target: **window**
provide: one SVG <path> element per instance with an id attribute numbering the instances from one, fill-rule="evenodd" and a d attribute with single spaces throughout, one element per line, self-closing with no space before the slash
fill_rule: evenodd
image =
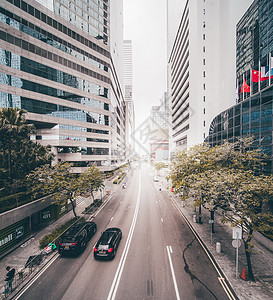
<path id="1" fill-rule="evenodd" d="M 206 73 L 207 72 L 203 71 L 203 77 L 206 77 Z"/>
<path id="2" fill-rule="evenodd" d="M 206 98 L 205 100 L 205 96 L 203 96 L 203 102 L 205 102 Z"/>
<path id="3" fill-rule="evenodd" d="M 203 86 L 203 90 L 206 90 L 206 87 L 204 82 Z"/>
<path id="4" fill-rule="evenodd" d="M 203 15 L 205 15 L 205 9 L 203 9 Z"/>
<path id="5" fill-rule="evenodd" d="M 205 59 L 203 59 L 203 65 L 207 64 L 206 63 Z"/>
<path id="6" fill-rule="evenodd" d="M 205 34 L 203 34 L 203 40 L 207 39 L 206 38 Z"/>
<path id="7" fill-rule="evenodd" d="M 203 124 L 205 128 L 205 121 L 203 121 Z"/>
<path id="8" fill-rule="evenodd" d="M 206 26 L 205 21 L 203 21 L 203 28 L 207 27 Z"/>
<path id="9" fill-rule="evenodd" d="M 203 52 L 205 52 L 205 46 L 203 46 Z"/>
<path id="10" fill-rule="evenodd" d="M 204 107 L 203 112 L 205 115 L 205 109 Z"/>

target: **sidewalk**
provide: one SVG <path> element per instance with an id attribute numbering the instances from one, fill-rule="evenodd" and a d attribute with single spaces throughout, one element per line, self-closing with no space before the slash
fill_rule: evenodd
<path id="1" fill-rule="evenodd" d="M 239 259 L 238 278 L 236 278 L 236 269 L 235 264 L 236 250 L 232 245 L 232 228 L 227 225 L 223 225 L 220 221 L 220 216 L 215 213 L 215 233 L 211 236 L 211 230 L 209 222 L 210 218 L 209 212 L 202 208 L 202 224 L 196 223 L 193 220 L 194 208 L 192 207 L 183 206 L 179 196 L 171 195 L 171 197 L 175 202 L 182 213 L 190 223 L 209 251 L 225 275 L 236 294 L 240 300 L 269 300 L 273 299 L 273 252 L 262 245 L 253 236 L 252 242 L 255 246 L 251 255 L 252 267 L 256 282 L 243 281 L 240 276 L 244 267 L 245 267 L 247 278 L 247 267 L 244 246 L 243 243 L 239 249 Z M 216 242 L 221 243 L 221 253 L 217 254 L 216 249 Z"/>
<path id="2" fill-rule="evenodd" d="M 34 274 L 39 270 L 55 255 L 56 251 L 45 257 L 43 261 L 31 275 L 27 272 L 24 272 L 28 274 L 22 278 L 18 278 L 18 271 L 24 268 L 27 261 L 30 256 L 35 256 L 41 253 L 39 246 L 39 242 L 46 234 L 50 233 L 55 229 L 61 225 L 65 223 L 74 217 L 73 211 L 71 209 L 70 211 L 46 227 L 32 234 L 26 241 L 21 244 L 17 245 L 14 249 L 9 252 L 0 259 L 0 268 L 1 272 L 0 279 L 0 299 L 12 299 L 13 293 L 6 298 L 5 298 L 3 293 L 4 289 L 5 278 L 6 270 L 6 266 L 10 266 L 16 270 L 16 276 L 13 284 L 13 288 L 17 292 L 25 283 L 29 281 Z M 84 212 L 85 208 L 89 206 L 93 201 L 90 196 L 86 198 L 79 196 L 76 200 L 76 205 L 75 209 L 77 216 L 84 216 Z M 104 190 L 108 192 L 103 196 L 104 202 L 108 201 L 115 192 L 119 186 L 112 183 L 111 179 L 105 180 L 105 186 Z M 102 197 L 102 193 L 98 192 L 93 195 L 98 198 Z M 93 215 L 85 215 L 85 219 L 89 219 Z M 18 288 L 18 284 L 20 284 Z"/>

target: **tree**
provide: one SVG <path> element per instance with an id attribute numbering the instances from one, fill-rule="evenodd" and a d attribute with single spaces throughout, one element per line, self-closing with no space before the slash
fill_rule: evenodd
<path id="1" fill-rule="evenodd" d="M 260 172 L 263 165 L 263 161 L 264 157 L 259 149 L 251 149 L 253 139 L 249 138 L 247 139 L 241 139 L 234 143 L 225 143 L 221 145 L 210 148 L 206 144 L 196 146 L 187 151 L 182 152 L 177 154 L 177 158 L 172 165 L 171 178 L 174 186 L 183 200 L 189 199 L 193 202 L 195 206 L 203 207 L 211 212 L 211 218 L 213 221 L 215 209 L 220 208 L 227 213 L 221 222 L 230 222 L 231 226 L 240 226 L 245 229 L 243 237 L 248 268 L 249 279 L 254 280 L 250 256 L 252 247 L 251 242 L 252 236 L 254 231 L 273 231 L 273 219 L 272 212 L 263 212 L 263 205 L 271 199 L 273 194 L 273 179 L 272 175 L 261 175 Z"/>
<path id="2" fill-rule="evenodd" d="M 153 165 L 157 172 L 157 175 L 158 173 L 161 169 L 166 167 L 166 164 L 162 162 L 154 162 L 154 164 Z"/>
<path id="3" fill-rule="evenodd" d="M 95 166 L 93 165 L 81 174 L 80 175 L 80 181 L 82 185 L 82 191 L 89 191 L 89 189 L 94 202 L 94 192 L 99 190 L 100 188 L 104 187 L 104 182 L 103 184 L 104 178 L 103 173 L 99 171 L 99 169 Z"/>
<path id="4" fill-rule="evenodd" d="M 14 140 L 19 137 L 22 138 L 27 138 L 29 134 L 33 127 L 32 125 L 25 124 L 25 119 L 24 115 L 26 111 L 21 109 L 8 107 L 9 108 L 0 108 L 0 131 L 1 143 L 3 154 L 4 159 L 7 151 L 7 160 L 6 158 L 8 174 L 11 179 L 12 176 L 12 157 L 11 159 L 12 144 Z"/>
<path id="5" fill-rule="evenodd" d="M 72 165 L 66 162 L 60 162 L 53 166 L 47 165 L 37 168 L 33 171 L 27 176 L 28 180 L 29 187 L 35 198 L 41 197 L 47 195 L 52 195 L 54 199 L 52 203 L 61 204 L 68 199 L 71 202 L 74 215 L 76 216 L 75 206 L 73 200 L 74 197 L 82 191 L 82 184 L 77 174 L 72 173 L 71 169 Z"/>
<path id="6" fill-rule="evenodd" d="M 2 108 L 0 111 L 0 167 L 1 176 L 0 185 L 5 190 L 12 193 L 16 192 L 17 188 L 24 186 L 24 179 L 26 175 L 37 167 L 46 164 L 50 164 L 54 156 L 50 151 L 50 146 L 45 147 L 37 143 L 32 142 L 29 138 L 30 133 L 34 131 L 34 125 L 26 124 L 25 115 L 26 111 L 15 108 Z"/>

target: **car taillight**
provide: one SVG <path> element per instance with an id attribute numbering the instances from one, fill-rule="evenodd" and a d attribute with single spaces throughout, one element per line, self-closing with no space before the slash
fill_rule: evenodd
<path id="1" fill-rule="evenodd" d="M 62 244 L 59 240 L 59 245 L 62 246 Z"/>
<path id="2" fill-rule="evenodd" d="M 95 246 L 94 248 L 94 252 L 97 252 L 97 248 Z"/>
<path id="3" fill-rule="evenodd" d="M 73 243 L 72 242 L 72 246 L 75 246 L 77 243 L 77 241 Z"/>
<path id="4" fill-rule="evenodd" d="M 109 248 L 111 249 L 108 249 L 108 253 L 111 253 L 113 250 L 113 248 Z"/>

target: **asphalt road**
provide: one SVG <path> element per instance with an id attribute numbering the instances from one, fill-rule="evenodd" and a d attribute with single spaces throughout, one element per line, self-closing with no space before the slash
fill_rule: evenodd
<path id="1" fill-rule="evenodd" d="M 124 300 L 157 299 L 167 300 L 176 299 L 192 300 L 196 299 L 209 300 L 215 299 L 222 300 L 229 299 L 225 292 L 219 279 L 219 275 L 211 261 L 177 209 L 173 204 L 166 191 L 158 189 L 158 185 L 153 182 L 152 170 L 145 165 L 140 169 L 133 169 L 127 179 L 127 189 L 118 189 L 107 204 L 96 216 L 94 220 L 97 224 L 98 228 L 96 235 L 92 238 L 84 252 L 79 257 L 59 257 L 21 294 L 15 299 L 76 299 L 105 299 L 109 300 L 118 299 Z M 93 247 L 101 232 L 109 227 L 118 227 L 122 229 L 123 236 L 114 261 L 96 261 L 93 257 Z"/>

